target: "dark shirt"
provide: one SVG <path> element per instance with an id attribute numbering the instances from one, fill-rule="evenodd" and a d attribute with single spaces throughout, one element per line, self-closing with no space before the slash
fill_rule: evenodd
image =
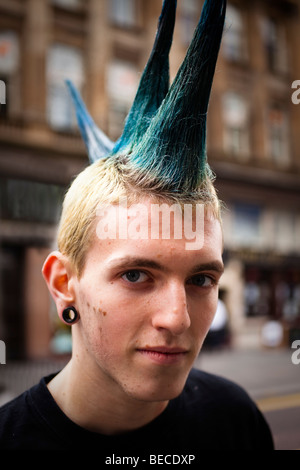
<path id="1" fill-rule="evenodd" d="M 97 450 L 99 459 L 98 463 L 111 463 L 107 459 L 139 457 L 139 466 L 149 464 L 149 459 L 159 455 L 173 463 L 170 459 L 179 459 L 186 455 L 192 455 L 196 458 L 188 463 L 199 463 L 201 450 L 273 450 L 273 440 L 268 426 L 260 411 L 242 388 L 228 380 L 197 370 L 192 370 L 182 393 L 176 399 L 171 400 L 163 413 L 147 425 L 134 431 L 114 436 L 109 436 L 87 431 L 71 421 L 58 406 L 49 391 L 46 384 L 52 379 L 54 375 L 42 379 L 40 383 L 0 408 L 0 449 L 61 450 Z"/>

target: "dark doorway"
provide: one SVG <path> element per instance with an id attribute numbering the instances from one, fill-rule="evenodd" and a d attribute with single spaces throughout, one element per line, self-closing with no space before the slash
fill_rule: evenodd
<path id="1" fill-rule="evenodd" d="M 23 296 L 24 274 L 24 247 L 16 245 L 6 244 L 1 246 L 0 251 L 1 255 L 0 262 L 0 326 L 0 339 L 4 341 L 6 345 L 6 353 L 7 359 L 19 359 L 24 357 L 24 307 Z"/>

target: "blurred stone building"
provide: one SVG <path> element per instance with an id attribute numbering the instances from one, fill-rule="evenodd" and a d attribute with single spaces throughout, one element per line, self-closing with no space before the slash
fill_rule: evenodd
<path id="1" fill-rule="evenodd" d="M 138 82 L 152 46 L 162 0 L 0 0 L 0 83 L 6 85 L 1 90 L 0 127 L 0 340 L 5 340 L 8 358 L 38 358 L 66 350 L 66 342 L 59 342 L 63 332 L 56 324 L 54 309 L 40 272 L 44 259 L 55 244 L 55 233 L 63 195 L 72 178 L 88 163 L 86 153 L 77 129 L 76 120 L 64 82 L 69 77 L 80 90 L 95 121 L 113 140 L 118 138 L 136 90 Z M 300 35 L 299 2 L 294 0 L 233 0 L 229 4 L 224 38 L 214 83 L 209 115 L 208 138 L 209 160 L 218 177 L 216 182 L 220 196 L 227 206 L 224 212 L 226 271 L 221 285 L 229 314 L 235 344 L 258 345 L 262 325 L 268 319 L 278 319 L 295 332 L 300 311 L 300 107 L 292 103 L 292 83 L 300 78 Z M 177 21 L 171 57 L 171 74 L 173 78 L 184 56 L 200 14 L 202 0 L 178 0 Z"/>

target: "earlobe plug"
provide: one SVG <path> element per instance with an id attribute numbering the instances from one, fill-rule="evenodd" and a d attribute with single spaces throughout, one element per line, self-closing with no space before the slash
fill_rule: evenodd
<path id="1" fill-rule="evenodd" d="M 79 319 L 79 315 L 75 307 L 69 307 L 65 308 L 62 314 L 62 318 L 65 323 L 71 325 L 76 323 Z"/>

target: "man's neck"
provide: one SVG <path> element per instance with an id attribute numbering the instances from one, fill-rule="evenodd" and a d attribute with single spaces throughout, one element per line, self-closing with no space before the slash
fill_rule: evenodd
<path id="1" fill-rule="evenodd" d="M 128 432 L 139 428 L 151 422 L 163 412 L 168 405 L 168 401 L 160 402 L 145 402 L 138 400 L 126 395 L 124 391 L 119 389 L 119 385 L 102 379 L 101 374 L 89 373 L 86 367 L 80 367 L 73 358 L 67 365 L 48 385 L 49 390 L 58 405 L 65 414 L 70 419 L 78 425 L 87 430 L 107 435 L 114 435 Z"/>

